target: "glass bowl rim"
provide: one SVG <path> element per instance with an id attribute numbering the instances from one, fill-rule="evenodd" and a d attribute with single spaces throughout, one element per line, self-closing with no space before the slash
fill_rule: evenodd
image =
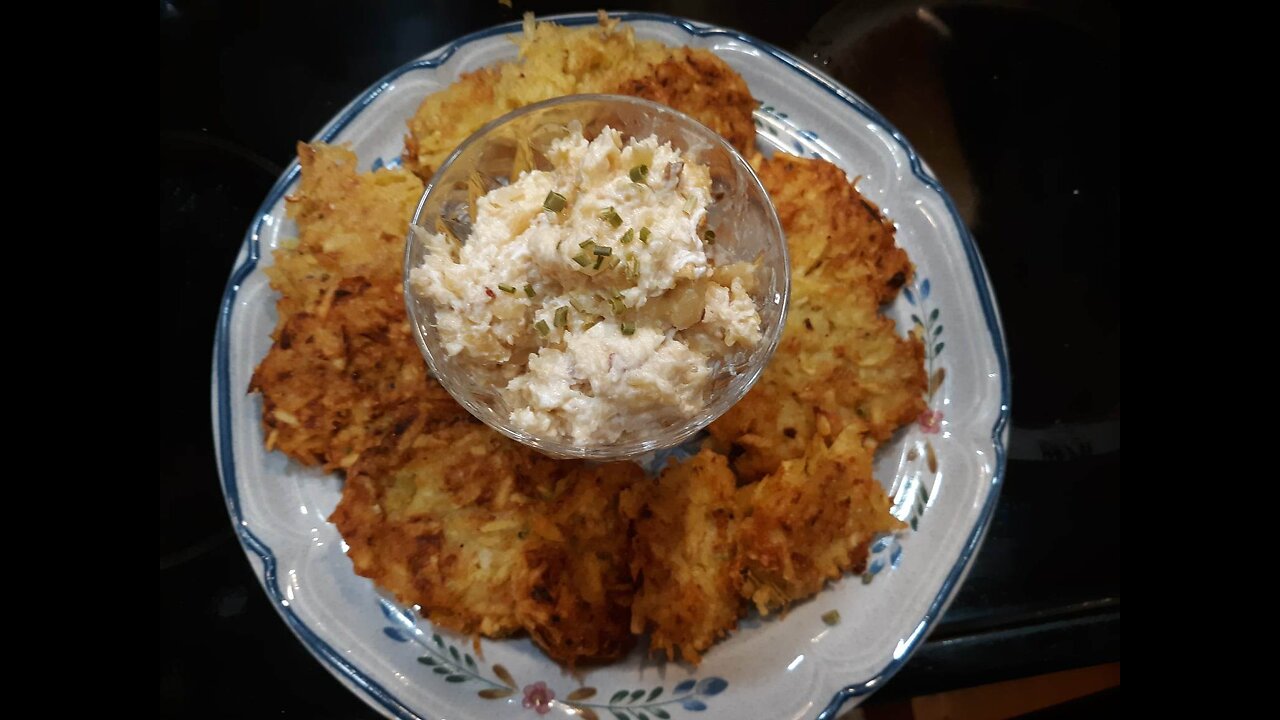
<path id="1" fill-rule="evenodd" d="M 607 461 L 635 459 L 648 453 L 677 446 L 707 427 L 745 397 L 774 357 L 790 312 L 791 268 L 788 243 L 771 197 L 749 162 L 722 136 L 696 119 L 672 107 L 637 97 L 611 94 L 590 93 L 561 96 L 520 107 L 488 122 L 471 134 L 441 163 L 425 186 L 408 227 L 403 258 L 403 299 L 414 339 L 432 375 L 451 396 L 476 419 L 510 439 L 556 458 Z M 442 374 L 421 329 L 424 318 L 420 316 L 411 282 L 415 229 L 423 227 L 419 221 L 437 182 L 471 146 L 485 139 L 491 132 L 520 118 L 548 108 L 577 103 L 615 103 L 634 106 L 647 112 L 673 116 L 677 121 L 697 128 L 714 139 L 729 154 L 731 163 L 746 171 L 748 190 L 753 189 L 763 198 L 767 221 L 775 238 L 779 241 L 782 264 L 781 282 L 773 302 L 781 306 L 777 322 L 764 336 L 758 362 L 750 363 L 739 391 L 722 396 L 704 404 L 698 422 L 686 421 L 646 438 L 606 445 L 578 445 L 569 441 L 535 435 L 501 423 L 489 422 L 478 410 L 479 403 L 459 390 L 447 373 Z"/>

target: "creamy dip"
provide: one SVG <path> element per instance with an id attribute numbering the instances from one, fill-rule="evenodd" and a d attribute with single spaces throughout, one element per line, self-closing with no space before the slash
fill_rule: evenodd
<path id="1" fill-rule="evenodd" d="M 619 132 L 607 126 L 590 142 L 579 130 L 553 143 L 547 154 L 552 169 L 523 172 L 515 181 L 477 198 L 472 232 L 463 245 L 444 233 L 432 235 L 417 228 L 430 251 L 422 265 L 411 272 L 412 288 L 432 301 L 445 352 L 459 357 L 480 381 L 493 385 L 510 410 L 510 422 L 526 431 L 583 445 L 612 443 L 626 438 L 630 429 L 683 421 L 701 411 L 714 370 L 726 356 L 754 347 L 762 337 L 748 271 L 714 267 L 714 232 L 705 226 L 711 198 L 710 171 L 655 136 L 624 141 Z"/>

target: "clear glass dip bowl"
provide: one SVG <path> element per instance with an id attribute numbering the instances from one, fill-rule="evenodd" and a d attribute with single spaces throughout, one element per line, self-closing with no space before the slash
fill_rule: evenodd
<path id="1" fill-rule="evenodd" d="M 412 222 L 431 235 L 445 228 L 465 244 L 472 230 L 471 200 L 496 185 L 516 181 L 522 168 L 550 168 L 543 154 L 554 140 L 569 133 L 568 124 L 577 120 L 589 141 L 606 125 L 620 131 L 624 140 L 655 135 L 710 169 L 714 202 L 708 209 L 707 227 L 716 230 L 716 265 L 745 261 L 755 263 L 756 287 L 752 294 L 761 318 L 762 341 L 754 348 L 740 353 L 712 376 L 701 411 L 670 424 L 631 427 L 619 441 L 610 444 L 580 445 L 565 437 L 532 435 L 510 423 L 510 411 L 495 387 L 485 386 L 468 372 L 466 358 L 447 354 L 436 326 L 433 302 L 419 295 L 410 282 L 410 272 L 421 264 L 429 251 L 415 231 L 409 233 L 404 266 L 404 292 L 410 321 L 420 348 L 433 374 L 457 401 L 480 420 L 506 436 L 554 457 L 599 460 L 631 459 L 682 443 L 724 413 L 747 393 L 773 355 L 785 323 L 790 285 L 790 268 L 785 239 L 773 205 L 752 168 L 728 142 L 696 120 L 666 106 L 636 98 L 607 95 L 575 95 L 530 105 L 490 122 L 465 141 L 435 173 L 418 206 Z"/>

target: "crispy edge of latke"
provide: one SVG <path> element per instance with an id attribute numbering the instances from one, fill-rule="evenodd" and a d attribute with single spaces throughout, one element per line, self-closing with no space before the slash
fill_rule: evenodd
<path id="1" fill-rule="evenodd" d="M 771 198 L 786 231 L 794 274 L 805 275 L 817 274 L 842 285 L 865 284 L 875 289 L 878 303 L 882 305 L 892 301 L 902 287 L 910 281 L 914 271 L 907 253 L 895 244 L 895 225 L 875 205 L 856 189 L 857 179 L 851 181 L 843 170 L 829 161 L 776 153 L 772 158 L 756 160 L 755 169 Z"/>
<path id="2" fill-rule="evenodd" d="M 877 444 L 863 428 L 852 425 L 837 436 L 830 446 L 816 436 L 804 457 L 783 462 L 777 472 L 739 490 L 740 516 L 738 539 L 745 579 L 741 592 L 762 615 L 787 607 L 790 603 L 813 596 L 846 572 L 859 570 L 866 561 L 868 544 L 877 534 L 903 528 L 903 524 L 889 513 L 890 500 L 871 470 Z"/>
<path id="3" fill-rule="evenodd" d="M 405 605 L 417 605 L 434 624 L 462 633 L 501 637 L 524 629 L 518 610 L 520 589 L 530 575 L 524 559 L 532 527 L 545 511 L 544 498 L 553 494 L 557 477 L 568 469 L 563 463 L 547 458 L 476 423 L 462 423 L 430 431 L 410 428 L 367 453 L 351 468 L 341 499 L 330 518 L 344 538 L 356 573 L 391 591 Z"/>
<path id="4" fill-rule="evenodd" d="M 404 166 L 427 180 L 454 148 L 485 123 L 519 107 L 560 96 L 585 93 L 615 93 L 645 97 L 689 114 L 723 135 L 744 154 L 754 149 L 754 109 L 756 104 L 744 79 L 714 53 L 699 49 L 666 46 L 656 41 L 635 39 L 634 28 L 601 12 L 597 26 L 569 27 L 534 20 L 531 13 L 526 13 L 522 34 L 512 36 L 519 48 L 518 57 L 461 74 L 456 82 L 425 97 L 407 123 L 403 157 Z"/>
<path id="5" fill-rule="evenodd" d="M 572 461 L 569 471 L 559 480 L 556 495 L 545 502 L 542 516 L 534 518 L 529 544 L 525 548 L 525 561 L 529 571 L 520 588 L 518 614 L 530 636 L 550 657 L 571 667 L 584 663 L 598 663 L 623 656 L 636 641 L 629 628 L 634 589 L 630 572 L 631 544 L 627 519 L 620 512 L 620 498 L 625 489 L 644 479 L 644 473 L 636 464 L 624 462 L 592 465 Z"/>
<path id="6" fill-rule="evenodd" d="M 716 448 L 730 455 L 735 471 L 750 483 L 776 470 L 782 461 L 803 457 L 812 437 L 837 434 L 848 419 L 868 411 L 876 438 L 883 439 L 922 411 L 925 385 L 922 344 L 916 335 L 898 336 L 894 322 L 882 314 L 880 307 L 894 297 L 913 271 L 906 253 L 894 243 L 894 227 L 873 204 L 863 198 L 841 169 L 824 160 L 798 158 L 780 153 L 768 159 L 754 154 L 752 162 L 778 208 L 792 255 L 792 308 L 777 352 L 754 388 L 709 428 Z M 847 396 L 870 390 L 839 356 L 858 355 L 857 339 L 872 337 L 892 345 L 892 352 L 876 361 L 889 370 L 880 374 L 901 379 L 901 385 L 861 403 Z M 854 319 L 856 327 L 843 328 L 834 335 L 804 314 L 809 305 L 829 322 Z"/>
<path id="7" fill-rule="evenodd" d="M 669 106 L 692 117 L 722 136 L 741 153 L 748 154 L 754 150 L 756 136 L 753 113 L 757 103 L 744 79 L 721 58 L 708 50 L 680 47 L 671 49 L 670 56 L 641 75 L 623 81 L 616 89 L 617 93 L 638 97 Z"/>
<path id="8" fill-rule="evenodd" d="M 735 629 L 742 612 L 740 561 L 736 543 L 737 483 L 726 457 L 705 447 L 694 457 L 681 462 L 672 461 L 657 477 L 635 484 L 623 494 L 620 503 L 633 528 L 632 573 L 638 585 L 632 605 L 631 632 L 650 632 L 650 653 L 664 652 L 670 661 L 678 658 L 697 666 L 702 652 Z"/>

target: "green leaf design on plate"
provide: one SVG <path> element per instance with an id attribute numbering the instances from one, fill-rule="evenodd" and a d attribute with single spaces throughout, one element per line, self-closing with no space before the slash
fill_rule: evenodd
<path id="1" fill-rule="evenodd" d="M 645 695 L 645 691 L 643 689 L 639 689 L 632 692 L 630 696 L 629 703 L 633 703 Z"/>
<path id="2" fill-rule="evenodd" d="M 932 322 L 937 320 L 940 314 L 940 308 L 934 308 L 930 314 L 930 321 Z"/>
<path id="3" fill-rule="evenodd" d="M 455 662 L 459 662 L 461 660 L 459 651 L 454 646 L 449 646 L 448 650 Z"/>
<path id="4" fill-rule="evenodd" d="M 935 346 L 934 351 L 935 356 L 939 355 L 945 347 L 945 342 L 940 342 Z"/>
<path id="5" fill-rule="evenodd" d="M 476 662 L 470 654 L 465 654 L 464 657 L 466 665 L 473 670 L 476 670 L 477 668 Z"/>
<path id="6" fill-rule="evenodd" d="M 421 656 L 417 658 L 417 662 L 430 666 L 436 665 L 437 661 L 434 657 L 428 656 Z"/>
<path id="7" fill-rule="evenodd" d="M 468 678 L 464 675 L 451 675 L 445 678 L 446 682 L 453 683 L 458 683 L 465 682 Z"/>
<path id="8" fill-rule="evenodd" d="M 432 634 L 432 639 L 437 646 L 443 648 L 444 644 L 441 637 L 438 633 Z"/>
<path id="9" fill-rule="evenodd" d="M 618 703 L 629 695 L 628 691 L 624 690 L 619 690 L 611 697 L 608 704 L 612 705 Z"/>
<path id="10" fill-rule="evenodd" d="M 659 707 L 651 708 L 651 712 L 657 717 L 663 720 L 669 720 L 671 716 L 667 711 Z"/>
<path id="11" fill-rule="evenodd" d="M 645 712 L 641 711 L 636 711 L 636 715 L 639 720 L 649 720 L 648 716 Z"/>
<path id="12" fill-rule="evenodd" d="M 917 325 L 923 326 L 922 320 L 916 314 L 911 314 L 911 320 Z"/>
<path id="13" fill-rule="evenodd" d="M 617 710 L 611 710 L 614 717 L 618 720 L 630 720 L 630 718 L 624 713 Z"/>
<path id="14" fill-rule="evenodd" d="M 596 695 L 597 691 L 594 687 L 581 687 L 569 693 L 566 699 L 570 701 L 583 700 L 588 699 Z"/>
<path id="15" fill-rule="evenodd" d="M 933 334 L 935 338 L 936 337 L 942 333 L 944 326 L 942 325 L 938 325 L 935 329 Z"/>
<path id="16" fill-rule="evenodd" d="M 663 687 L 659 686 L 654 688 L 650 693 L 646 699 L 646 702 L 651 702 L 660 696 L 663 692 Z"/>
<path id="17" fill-rule="evenodd" d="M 439 666 L 433 668 L 433 672 L 437 674 L 447 674 L 453 672 L 450 668 Z"/>

